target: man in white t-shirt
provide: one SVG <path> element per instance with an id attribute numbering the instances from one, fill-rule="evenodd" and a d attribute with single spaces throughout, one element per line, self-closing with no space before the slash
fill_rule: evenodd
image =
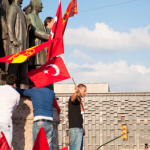
<path id="1" fill-rule="evenodd" d="M 2 86 L 0 86 L 0 132 L 2 131 L 4 133 L 8 143 L 10 147 L 11 148 L 13 128 L 12 121 L 12 115 L 15 109 L 18 104 L 20 99 L 20 95 L 14 88 L 16 83 L 16 79 L 17 79 L 15 75 L 11 74 L 6 77 L 6 84 Z"/>

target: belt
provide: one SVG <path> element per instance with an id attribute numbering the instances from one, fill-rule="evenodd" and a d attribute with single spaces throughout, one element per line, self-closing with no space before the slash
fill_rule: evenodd
<path id="1" fill-rule="evenodd" d="M 41 121 L 48 122 L 53 122 L 51 120 L 41 119 L 34 121 L 35 122 Z"/>

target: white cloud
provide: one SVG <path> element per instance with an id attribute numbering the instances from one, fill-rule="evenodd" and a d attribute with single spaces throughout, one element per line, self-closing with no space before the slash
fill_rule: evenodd
<path id="1" fill-rule="evenodd" d="M 103 49 L 110 50 L 129 50 L 134 49 L 134 50 L 146 48 L 150 48 L 150 34 L 149 32 L 150 26 L 143 28 L 130 29 L 130 32 L 121 32 L 123 33 L 114 30 L 107 25 L 103 23 L 97 23 L 95 24 L 95 28 L 94 30 L 90 30 L 85 27 L 83 27 L 76 29 L 68 29 L 66 30 L 64 40 L 66 45 L 77 45 L 92 49 L 93 50 L 94 49 L 105 50 Z"/>
<path id="2" fill-rule="evenodd" d="M 74 63 L 68 63 L 68 67 L 73 77 L 77 83 L 81 83 L 79 82 L 86 83 L 102 83 L 106 82 L 109 83 L 111 92 L 130 92 L 132 91 L 137 92 L 150 91 L 150 68 L 140 65 L 128 65 L 127 62 L 123 61 L 119 61 L 111 63 L 106 63 L 98 62 L 92 65 L 89 63 L 84 64 L 82 65 L 78 65 Z"/>
<path id="3" fill-rule="evenodd" d="M 92 58 L 89 56 L 83 53 L 79 50 L 75 49 L 74 52 L 69 56 L 79 58 L 85 60 L 87 62 L 93 62 Z"/>

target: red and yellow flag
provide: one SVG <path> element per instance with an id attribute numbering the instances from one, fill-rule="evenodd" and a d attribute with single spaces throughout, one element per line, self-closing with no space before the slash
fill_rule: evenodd
<path id="1" fill-rule="evenodd" d="M 48 46 L 56 40 L 57 40 L 59 39 L 54 39 L 54 40 L 46 42 L 36 46 L 30 48 L 25 50 L 18 53 L 17 53 L 10 55 L 0 58 L 0 62 L 11 63 L 22 63 L 29 58 L 42 50 L 46 47 Z"/>
<path id="2" fill-rule="evenodd" d="M 67 26 L 67 24 L 69 17 L 73 17 L 76 13 L 77 15 L 77 0 L 71 0 L 71 1 L 68 6 L 66 11 L 63 17 L 63 23 L 62 21 L 63 29 L 63 34 L 64 34 L 66 26 Z"/>

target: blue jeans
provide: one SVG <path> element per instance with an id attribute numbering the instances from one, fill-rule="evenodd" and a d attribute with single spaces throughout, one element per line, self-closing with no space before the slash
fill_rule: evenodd
<path id="1" fill-rule="evenodd" d="M 12 122 L 8 123 L 0 123 L 0 133 L 2 131 L 3 132 L 10 147 L 11 149 L 12 143 L 12 130 L 13 132 Z"/>
<path id="2" fill-rule="evenodd" d="M 52 144 L 53 130 L 53 126 L 52 122 L 46 121 L 36 121 L 38 122 L 34 122 L 33 127 L 32 134 L 33 132 L 33 144 L 34 146 L 34 142 L 39 131 L 41 127 L 45 127 L 44 128 L 46 134 L 47 140 L 50 150 L 52 150 Z"/>
<path id="3" fill-rule="evenodd" d="M 71 128 L 70 130 L 69 128 L 69 132 L 70 144 L 70 150 L 82 150 L 83 148 L 83 129 L 81 128 Z"/>

